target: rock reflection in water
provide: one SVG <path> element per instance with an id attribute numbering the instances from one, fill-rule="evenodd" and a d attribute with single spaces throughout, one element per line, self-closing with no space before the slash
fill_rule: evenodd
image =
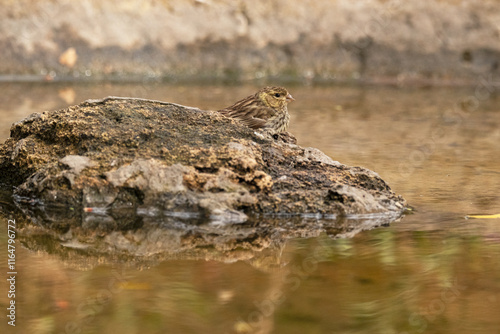
<path id="1" fill-rule="evenodd" d="M 29 249 L 59 254 L 60 258 L 67 259 L 78 267 L 80 263 L 85 263 L 86 268 L 91 263 L 97 264 L 112 263 L 117 260 L 124 260 L 136 266 L 150 266 L 169 259 L 201 259 L 225 262 L 260 258 L 275 259 L 268 264 L 280 265 L 280 251 L 288 239 L 300 237 L 305 238 L 316 237 L 324 233 L 331 238 L 350 238 L 362 231 L 389 224 L 398 219 L 398 215 L 377 214 L 349 216 L 321 215 L 279 215 L 255 217 L 244 223 L 230 223 L 213 220 L 209 221 L 197 219 L 195 213 L 163 212 L 143 210 L 136 212 L 129 211 L 102 213 L 88 212 L 80 215 L 68 213 L 68 210 L 19 206 L 24 214 L 24 219 L 20 220 L 20 239 Z"/>

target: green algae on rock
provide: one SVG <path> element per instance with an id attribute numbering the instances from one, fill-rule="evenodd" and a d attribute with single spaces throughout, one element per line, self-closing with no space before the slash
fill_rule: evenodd
<path id="1" fill-rule="evenodd" d="M 339 215 L 382 213 L 401 214 L 406 206 L 405 200 L 392 192 L 390 188 L 376 173 L 360 167 L 349 167 L 333 160 L 317 149 L 299 147 L 289 137 L 279 138 L 266 137 L 218 113 L 166 102 L 121 98 L 107 98 L 102 100 L 89 101 L 65 109 L 34 114 L 12 126 L 11 136 L 0 148 L 0 182 L 15 186 L 15 196 L 19 203 L 38 203 L 48 207 L 64 207 L 79 212 L 87 208 L 107 210 L 124 210 L 155 209 L 179 214 L 186 213 L 214 220 L 237 222 L 247 221 L 248 215 L 269 214 L 273 215 L 292 214 Z"/>

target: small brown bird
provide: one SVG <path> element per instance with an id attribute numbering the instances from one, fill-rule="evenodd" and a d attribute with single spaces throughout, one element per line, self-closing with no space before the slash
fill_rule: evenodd
<path id="1" fill-rule="evenodd" d="M 287 108 L 287 104 L 295 99 L 291 95 L 284 87 L 266 87 L 261 89 L 253 95 L 247 97 L 226 108 L 218 111 L 227 117 L 235 118 L 247 126 L 254 129 L 261 129 L 272 132 L 272 134 L 285 132 L 288 128 L 290 117 Z"/>

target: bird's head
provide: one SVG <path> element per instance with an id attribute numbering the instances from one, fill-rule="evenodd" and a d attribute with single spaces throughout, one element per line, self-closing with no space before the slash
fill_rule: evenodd
<path id="1" fill-rule="evenodd" d="M 281 109 L 285 107 L 289 102 L 294 101 L 294 99 L 290 93 L 286 89 L 282 87 L 266 87 L 261 89 L 257 94 L 261 101 L 268 106 L 274 109 Z"/>

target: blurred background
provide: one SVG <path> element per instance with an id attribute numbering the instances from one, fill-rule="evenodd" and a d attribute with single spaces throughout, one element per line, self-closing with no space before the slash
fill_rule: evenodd
<path id="1" fill-rule="evenodd" d="M 105 1 L 31 0 L 10 1 L 2 0 L 0 12 L 0 77 L 4 80 L 131 80 L 210 81 L 272 79 L 305 83 L 338 81 L 456 83 L 473 80 L 480 74 L 490 74 L 499 79 L 500 33 L 499 0 L 435 0 L 431 1 L 371 0 L 354 1 L 340 0 L 295 1 L 283 0 L 264 1 L 198 0 L 109 0 Z"/>
<path id="2" fill-rule="evenodd" d="M 23 247 L 18 247 L 18 328 L 0 322 L 1 333 L 103 333 L 117 330 L 121 333 L 428 333 L 497 333 L 500 327 L 500 225 L 498 219 L 464 219 L 467 214 L 500 214 L 500 0 L 358 0 L 273 1 L 191 0 L 82 0 L 0 0 L 0 143 L 8 138 L 11 125 L 34 112 L 57 109 L 110 95 L 149 98 L 217 110 L 251 94 L 264 85 L 285 85 L 296 100 L 288 106 L 292 117 L 290 131 L 298 138 L 298 145 L 316 147 L 343 164 L 364 166 L 376 172 L 414 208 L 414 213 L 384 227 L 337 239 L 323 232 L 316 237 L 291 239 L 259 244 L 256 249 L 235 249 L 225 244 L 165 255 L 166 260 L 113 258 L 35 232 L 21 236 Z M 8 197 L 0 202 L 0 249 L 7 249 L 7 219 L 26 219 L 8 203 Z M 7 282 L 0 278 L 0 310 L 7 308 Z M 0 254 L 0 268 L 6 268 L 7 257 Z M 182 246 L 190 248 L 189 238 Z"/>

